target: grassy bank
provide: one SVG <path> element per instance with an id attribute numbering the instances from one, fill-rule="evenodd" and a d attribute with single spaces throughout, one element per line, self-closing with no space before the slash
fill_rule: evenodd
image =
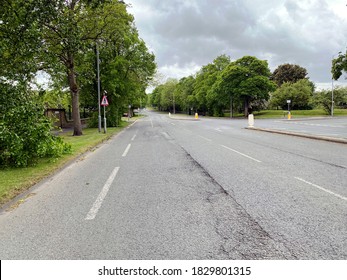
<path id="1" fill-rule="evenodd" d="M 0 206 L 9 201 L 46 177 L 52 174 L 61 168 L 70 161 L 118 133 L 131 123 L 123 122 L 122 123 L 121 127 L 107 129 L 107 134 L 99 133 L 97 129 L 83 129 L 83 136 L 77 137 L 71 136 L 71 132 L 64 132 L 59 134 L 64 140 L 64 141 L 70 144 L 72 148 L 71 154 L 68 154 L 56 159 L 43 159 L 39 160 L 38 164 L 34 166 L 25 168 L 16 168 L 0 169 Z M 137 120 L 134 117 L 132 121 Z"/>

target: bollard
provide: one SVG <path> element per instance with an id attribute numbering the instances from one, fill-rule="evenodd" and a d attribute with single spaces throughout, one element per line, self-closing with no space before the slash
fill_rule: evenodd
<path id="1" fill-rule="evenodd" d="M 254 127 L 254 115 L 253 114 L 249 114 L 248 119 L 248 126 L 250 127 Z"/>
<path id="2" fill-rule="evenodd" d="M 171 117 L 171 113 L 169 111 L 169 117 Z"/>
<path id="3" fill-rule="evenodd" d="M 195 113 L 195 119 L 198 119 L 198 113 Z"/>
<path id="4" fill-rule="evenodd" d="M 291 112 L 288 112 L 288 120 L 291 120 Z"/>

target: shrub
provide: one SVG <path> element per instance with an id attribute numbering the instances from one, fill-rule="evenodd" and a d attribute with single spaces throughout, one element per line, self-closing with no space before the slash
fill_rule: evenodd
<path id="1" fill-rule="evenodd" d="M 39 158 L 48 157 L 57 157 L 70 151 L 70 146 L 64 143 L 61 138 L 51 134 L 51 122 L 43 115 L 43 107 L 35 103 L 35 98 L 18 86 L 16 87 L 5 84 L 0 84 L 0 166 L 5 167 L 9 166 L 24 167 L 35 163 Z"/>
<path id="2" fill-rule="evenodd" d="M 297 110 L 308 109 L 312 109 L 312 105 L 311 103 L 313 94 L 313 90 L 311 82 L 306 79 L 302 79 L 295 83 L 285 83 L 275 91 L 272 95 L 270 103 L 272 107 L 280 107 L 285 110 L 287 107 L 287 100 L 291 100 L 290 108 Z"/>
<path id="3" fill-rule="evenodd" d="M 331 108 L 332 102 L 331 97 L 332 99 L 332 94 L 331 90 L 323 90 L 316 92 L 314 95 L 314 102 L 317 107 L 319 107 L 323 108 L 326 113 L 329 114 L 331 113 Z M 336 87 L 334 90 L 334 95 L 333 93 L 334 101 L 334 107 L 344 107 L 344 106 L 347 102 L 347 88 L 345 87 Z"/>

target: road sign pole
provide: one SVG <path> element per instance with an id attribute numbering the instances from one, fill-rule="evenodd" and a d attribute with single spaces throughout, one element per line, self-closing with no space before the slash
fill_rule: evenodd
<path id="1" fill-rule="evenodd" d="M 107 133 L 107 129 L 106 116 L 106 106 L 104 106 L 104 133 L 106 134 Z"/>
<path id="2" fill-rule="evenodd" d="M 107 92 L 105 90 L 105 95 L 103 97 L 101 102 L 101 106 L 105 107 L 104 108 L 104 133 L 108 132 L 107 131 L 106 116 L 106 106 L 108 106 L 109 105 L 106 95 Z"/>

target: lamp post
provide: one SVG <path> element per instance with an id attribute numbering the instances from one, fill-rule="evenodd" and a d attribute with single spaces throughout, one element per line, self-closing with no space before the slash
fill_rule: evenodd
<path id="1" fill-rule="evenodd" d="M 333 83 L 334 79 L 332 76 L 332 89 L 331 104 L 331 117 L 333 117 L 334 113 L 334 81 Z"/>
<path id="2" fill-rule="evenodd" d="M 98 128 L 99 134 L 101 131 L 101 112 L 100 95 L 100 68 L 99 51 L 98 44 L 96 41 L 96 45 L 97 63 L 97 79 L 98 97 Z"/>

